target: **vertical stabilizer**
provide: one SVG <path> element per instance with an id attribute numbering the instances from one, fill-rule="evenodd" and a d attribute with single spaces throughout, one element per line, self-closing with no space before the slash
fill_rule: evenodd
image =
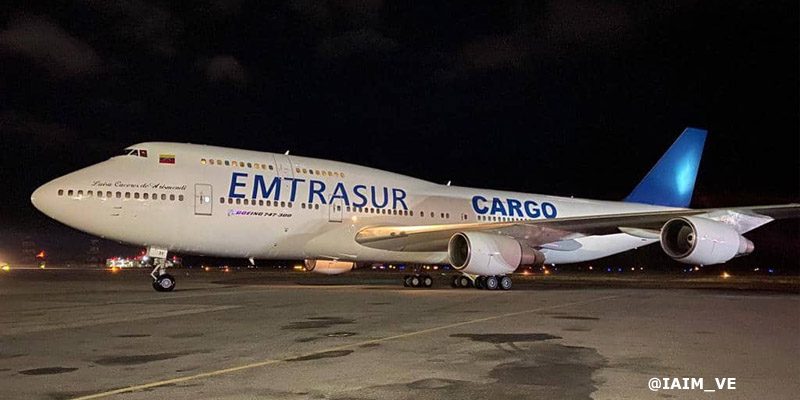
<path id="1" fill-rule="evenodd" d="M 695 182 L 707 133 L 706 129 L 686 128 L 683 132 L 630 194 L 623 201 L 675 207 L 688 207 L 691 201 Z"/>

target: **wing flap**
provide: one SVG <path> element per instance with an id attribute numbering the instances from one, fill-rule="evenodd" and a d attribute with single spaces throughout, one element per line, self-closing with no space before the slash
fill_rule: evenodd
<path id="1" fill-rule="evenodd" d="M 661 211 L 620 214 L 595 215 L 526 221 L 404 226 L 376 226 L 363 228 L 356 235 L 355 239 L 359 244 L 376 249 L 399 251 L 446 251 L 448 241 L 454 233 L 466 231 L 480 231 L 509 236 L 531 247 L 537 247 L 586 236 L 611 234 L 622 232 L 638 237 L 657 238 L 656 234 L 664 223 L 670 219 L 682 216 L 701 216 L 731 224 L 741 233 L 754 229 L 774 219 L 800 216 L 800 204 L 787 204 L 785 205 L 700 209 L 680 209 Z"/>

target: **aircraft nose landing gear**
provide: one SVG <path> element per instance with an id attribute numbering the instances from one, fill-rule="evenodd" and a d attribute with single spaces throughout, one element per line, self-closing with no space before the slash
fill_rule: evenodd
<path id="1" fill-rule="evenodd" d="M 153 260 L 155 266 L 153 270 L 150 274 L 154 281 L 153 281 L 152 285 L 155 290 L 161 292 L 168 292 L 174 290 L 176 282 L 173 276 L 167 273 L 166 270 L 168 268 L 167 253 L 167 249 L 150 247 L 148 249 L 148 254 Z"/>
<path id="2" fill-rule="evenodd" d="M 175 279 L 170 274 L 164 273 L 156 278 L 152 283 L 153 287 L 156 291 L 165 292 L 172 291 L 175 286 Z"/>

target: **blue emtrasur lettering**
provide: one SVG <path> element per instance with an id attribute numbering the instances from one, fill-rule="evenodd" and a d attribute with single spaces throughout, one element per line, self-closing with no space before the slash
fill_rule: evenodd
<path id="1" fill-rule="evenodd" d="M 558 211 L 554 204 L 547 202 L 538 203 L 532 200 L 526 200 L 522 201 L 518 199 L 494 197 L 490 200 L 483 196 L 476 195 L 472 197 L 472 206 L 474 211 L 480 215 L 486 215 L 528 218 L 535 219 L 543 216 L 545 218 L 556 218 Z"/>
<path id="2" fill-rule="evenodd" d="M 333 193 L 330 198 L 331 202 L 335 199 L 342 199 L 344 204 L 347 206 L 351 205 L 346 191 L 343 183 L 339 182 L 336 186 Z"/>
<path id="3" fill-rule="evenodd" d="M 310 180 L 310 186 L 308 198 L 308 203 L 314 203 L 314 198 L 316 194 L 322 204 L 327 204 L 323 194 L 326 186 L 324 182 L 316 180 Z"/>
<path id="4" fill-rule="evenodd" d="M 232 172 L 231 183 L 229 191 L 229 198 L 242 198 L 246 197 L 242 194 L 235 193 L 238 187 L 245 187 L 246 185 L 245 183 L 239 182 L 239 178 L 245 178 L 249 175 L 246 173 Z M 262 179 L 263 182 L 263 176 Z"/>
<path id="5" fill-rule="evenodd" d="M 302 182 L 305 182 L 305 179 L 297 178 L 284 178 L 285 180 L 290 181 L 292 182 L 291 187 L 290 199 L 288 200 L 294 202 L 296 198 L 297 188 L 298 184 Z M 273 181 L 277 180 L 278 184 L 279 186 L 280 184 L 280 179 L 279 177 L 275 177 Z M 278 199 L 276 196 L 276 200 Z"/>
<path id="6" fill-rule="evenodd" d="M 355 185 L 353 188 L 353 194 L 361 200 L 357 202 L 355 200 L 352 205 L 355 207 L 363 207 L 367 205 L 368 201 L 367 197 L 365 193 L 366 189 L 366 185 Z"/>
<path id="7" fill-rule="evenodd" d="M 401 203 L 403 209 L 408 209 L 408 208 L 405 202 L 406 193 L 404 190 L 396 188 L 392 188 L 393 204 L 393 208 L 397 209 L 398 207 L 398 203 Z"/>
<path id="8" fill-rule="evenodd" d="M 238 172 L 232 172 L 228 196 L 232 198 L 246 198 L 245 193 L 250 193 L 252 199 L 269 199 L 275 201 L 287 200 L 291 202 L 303 197 L 300 193 L 307 191 L 307 203 L 314 203 L 329 204 L 332 200 L 341 199 L 344 206 L 384 208 L 391 206 L 396 209 L 409 210 L 406 202 L 407 193 L 404 189 L 379 186 L 368 186 L 361 184 L 349 186 L 344 182 L 336 182 L 329 186 L 321 180 L 295 178 L 274 176 L 274 177 Z M 283 181 L 291 182 L 290 187 L 281 190 Z"/>
<path id="9" fill-rule="evenodd" d="M 384 208 L 387 206 L 388 202 L 388 189 L 385 187 L 383 187 L 383 199 L 381 203 L 379 205 L 377 199 L 378 197 L 376 193 L 376 187 L 371 185 L 370 190 L 371 188 L 372 202 L 373 206 L 377 208 Z"/>
<path id="10" fill-rule="evenodd" d="M 264 177 L 260 175 L 254 175 L 254 184 L 253 189 L 252 198 L 262 198 L 267 199 L 270 195 L 274 193 L 274 197 L 273 200 L 278 200 L 280 197 L 280 190 L 281 186 L 280 179 L 276 177 L 272 179 L 271 183 L 267 189 L 266 185 L 264 181 Z M 292 199 L 294 196 L 294 185 L 292 188 Z"/>

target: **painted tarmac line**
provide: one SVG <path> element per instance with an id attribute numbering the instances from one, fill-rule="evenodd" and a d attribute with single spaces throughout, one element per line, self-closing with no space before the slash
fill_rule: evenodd
<path id="1" fill-rule="evenodd" d="M 120 394 L 139 391 L 151 388 L 222 375 L 272 365 L 294 359 L 308 357 L 323 353 L 348 349 L 370 344 L 386 342 L 440 331 L 463 326 L 543 311 L 574 306 L 625 297 L 625 295 L 614 295 L 601 297 L 583 301 L 573 302 L 496 315 L 459 322 L 381 338 L 368 340 L 350 344 L 338 346 L 280 359 L 266 359 L 258 362 L 190 375 L 125 387 L 75 398 L 71 400 L 86 400 L 102 398 Z"/>
<path id="2" fill-rule="evenodd" d="M 166 311 L 155 314 L 151 313 L 143 314 L 139 316 L 121 315 L 109 318 L 92 319 L 54 325 L 27 327 L 23 326 L 19 327 L 8 327 L 0 326 L 0 336 L 9 336 L 42 332 L 65 329 L 81 328 L 107 324 L 144 320 L 157 318 L 172 317 L 233 309 L 243 307 L 239 305 L 202 307 L 184 310 Z"/>

